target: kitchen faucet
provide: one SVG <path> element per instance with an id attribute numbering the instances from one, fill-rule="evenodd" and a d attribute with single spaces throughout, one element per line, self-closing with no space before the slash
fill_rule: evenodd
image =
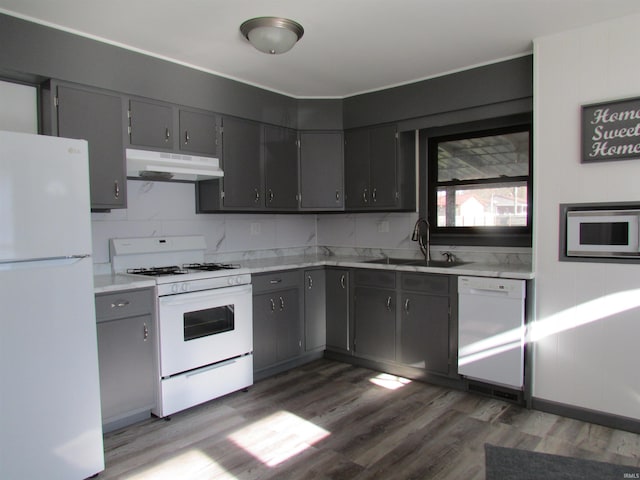
<path id="1" fill-rule="evenodd" d="M 425 258 L 425 262 L 429 263 L 430 259 L 430 224 L 426 218 L 421 217 L 416 221 L 411 239 L 418 242 L 421 251 Z M 425 234 L 422 236 L 421 229 L 422 224 L 425 228 Z"/>

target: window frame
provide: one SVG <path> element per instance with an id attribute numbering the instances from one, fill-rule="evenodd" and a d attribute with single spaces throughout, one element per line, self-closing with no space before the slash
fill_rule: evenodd
<path id="1" fill-rule="evenodd" d="M 519 115 L 505 118 L 437 128 L 427 129 L 420 131 L 420 144 L 424 152 L 421 156 L 421 168 L 425 175 L 421 175 L 420 216 L 428 219 L 430 226 L 430 240 L 433 245 L 466 245 L 489 246 L 532 247 L 533 197 L 533 136 L 531 115 Z M 500 177 L 472 180 L 437 182 L 437 160 L 438 144 L 442 142 L 517 132 L 529 132 L 529 172 L 528 176 L 508 177 Z M 475 227 L 437 227 L 437 189 L 443 186 L 480 188 L 484 185 L 519 183 L 526 183 L 527 191 L 527 225 L 519 227 L 491 226 Z"/>

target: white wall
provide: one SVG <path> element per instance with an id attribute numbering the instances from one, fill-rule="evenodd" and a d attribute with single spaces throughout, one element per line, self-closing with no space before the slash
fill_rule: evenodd
<path id="1" fill-rule="evenodd" d="M 640 265 L 558 262 L 558 207 L 560 203 L 587 202 L 640 201 L 640 160 L 587 164 L 580 164 L 580 107 L 584 104 L 640 96 L 640 64 L 637 60 L 640 41 L 640 16 L 636 15 L 534 40 L 534 145 L 535 185 L 534 261 L 536 274 L 537 320 L 533 328 L 534 338 L 543 337 L 536 342 L 533 370 L 533 397 L 624 416 L 640 420 L 640 376 L 638 372 L 640 345 Z"/>
<path id="2" fill-rule="evenodd" d="M 27 133 L 37 133 L 38 128 L 37 117 L 37 89 L 31 86 L 8 82 L 0 81 L 0 130 Z"/>

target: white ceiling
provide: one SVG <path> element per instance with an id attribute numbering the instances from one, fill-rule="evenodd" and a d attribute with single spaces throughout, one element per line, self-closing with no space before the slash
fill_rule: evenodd
<path id="1" fill-rule="evenodd" d="M 640 0 L 268 0 L 0 0 L 0 12 L 18 16 L 127 47 L 297 98 L 344 97 L 406 83 L 530 53 L 534 38 L 634 13 L 640 13 Z M 304 36 L 292 50 L 282 55 L 266 55 L 252 48 L 239 32 L 239 25 L 245 20 L 257 16 L 282 16 L 298 21 L 305 29 Z"/>

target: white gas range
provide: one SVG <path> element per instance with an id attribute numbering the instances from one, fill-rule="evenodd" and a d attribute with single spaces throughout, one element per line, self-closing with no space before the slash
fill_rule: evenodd
<path id="1" fill-rule="evenodd" d="M 155 279 L 157 296 L 157 402 L 154 414 L 163 417 L 253 384 L 252 286 L 250 272 L 236 265 L 208 263 L 204 262 L 206 247 L 204 236 L 196 236 L 117 238 L 110 241 L 111 262 L 114 273 L 132 275 L 144 275 Z"/>

